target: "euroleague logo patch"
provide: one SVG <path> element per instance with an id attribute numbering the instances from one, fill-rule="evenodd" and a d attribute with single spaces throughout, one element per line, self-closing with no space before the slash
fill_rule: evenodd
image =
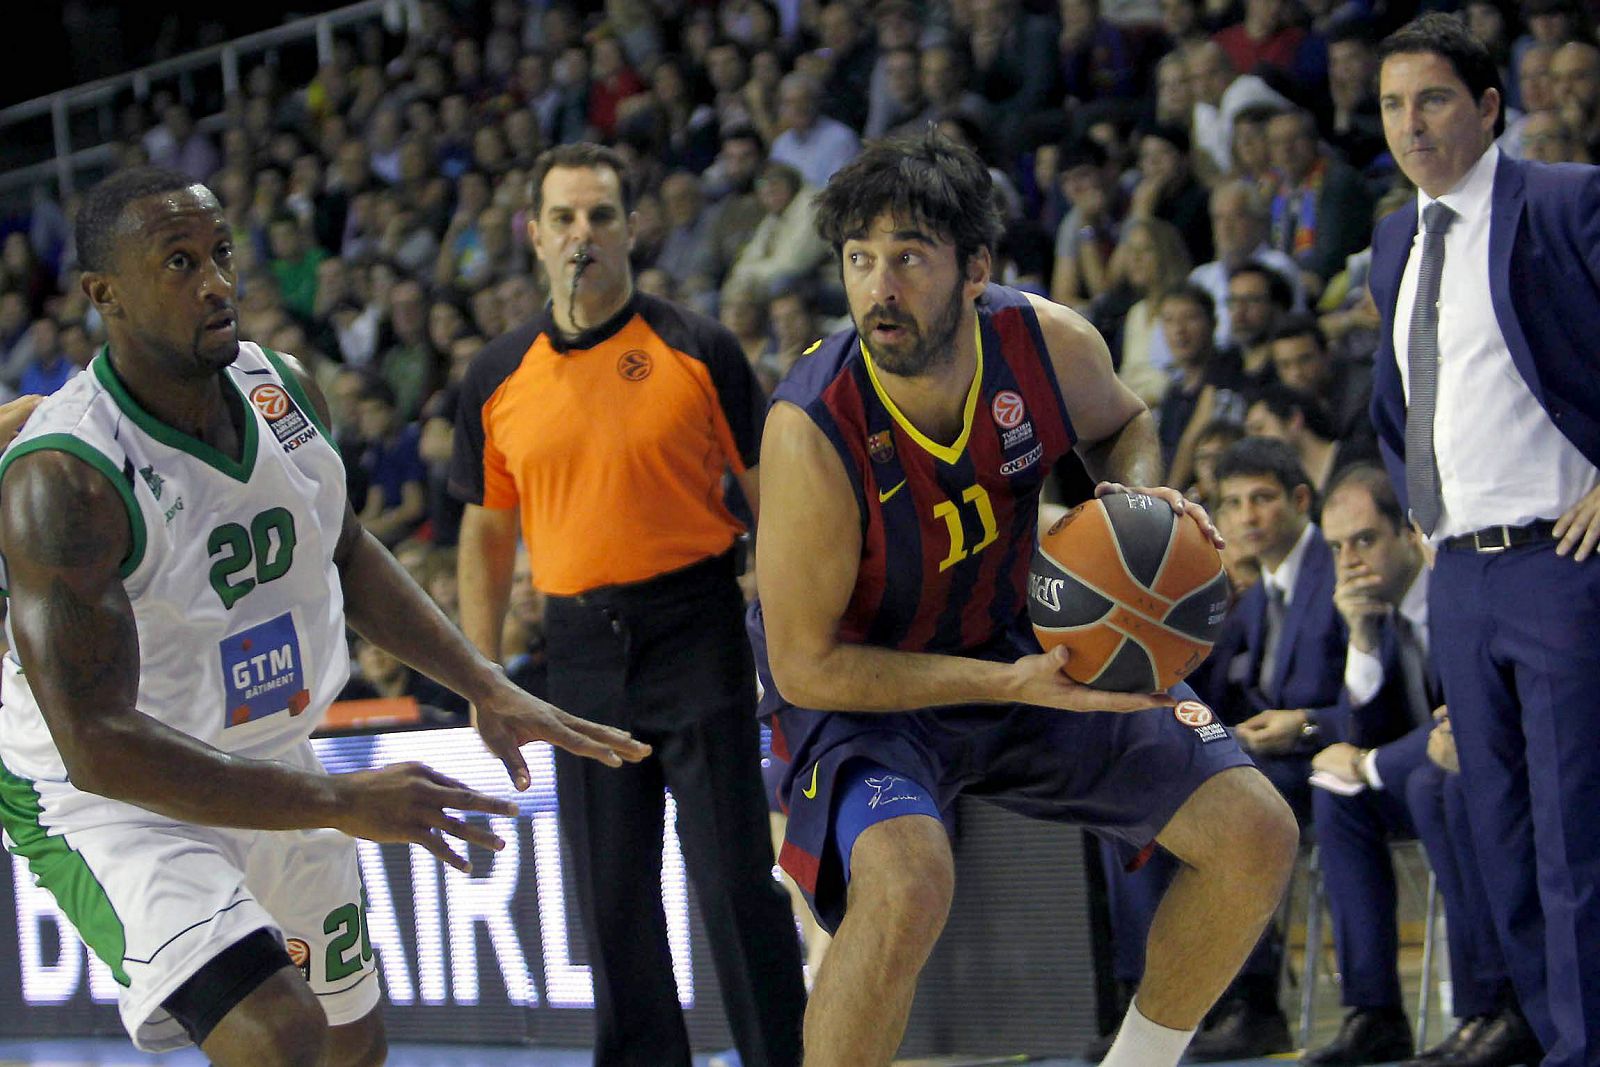
<path id="1" fill-rule="evenodd" d="M 274 384 L 261 384 L 251 391 L 251 402 L 269 420 L 281 419 L 289 410 L 290 402 L 287 392 L 282 388 Z"/>
<path id="2" fill-rule="evenodd" d="M 307 942 L 298 938 L 288 938 L 285 943 L 285 947 L 292 964 L 298 969 L 306 981 L 310 982 L 310 949 Z"/>
<path id="3" fill-rule="evenodd" d="M 994 421 L 1003 429 L 1012 429 L 1019 425 L 1025 416 L 1025 407 L 1022 397 L 1016 391 L 1004 390 L 994 396 L 991 406 L 991 410 Z"/>
<path id="4" fill-rule="evenodd" d="M 618 359 L 617 370 L 620 376 L 629 381 L 642 381 L 650 375 L 653 369 L 653 359 L 647 352 L 640 350 L 629 350 Z"/>
<path id="5" fill-rule="evenodd" d="M 1178 722 L 1194 730 L 1202 743 L 1209 743 L 1227 737 L 1226 728 L 1215 720 L 1215 716 L 1209 707 L 1196 700 L 1185 700 L 1178 703 L 1173 709 L 1173 713 Z"/>
<path id="6" fill-rule="evenodd" d="M 277 439 L 286 451 L 292 451 L 315 437 L 315 430 L 283 387 L 274 383 L 264 383 L 253 388 L 250 393 L 250 402 L 261 414 Z"/>

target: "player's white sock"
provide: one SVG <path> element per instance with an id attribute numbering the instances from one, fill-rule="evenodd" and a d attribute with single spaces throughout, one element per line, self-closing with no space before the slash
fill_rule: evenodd
<path id="1" fill-rule="evenodd" d="M 1176 1067 L 1195 1033 L 1195 1029 L 1183 1030 L 1171 1029 L 1151 1021 L 1140 1012 L 1135 999 L 1130 1007 L 1113 1044 L 1101 1063 L 1101 1067 Z"/>

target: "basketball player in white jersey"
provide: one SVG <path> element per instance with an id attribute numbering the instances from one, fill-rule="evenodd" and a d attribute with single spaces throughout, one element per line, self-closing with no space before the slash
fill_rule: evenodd
<path id="1" fill-rule="evenodd" d="M 182 175 L 144 167 L 115 175 L 87 194 L 77 222 L 85 290 L 106 323 L 110 343 L 85 370 L 37 408 L 0 462 L 0 532 L 12 649 L 0 673 L 0 821 L 9 848 L 25 859 L 120 985 L 121 1018 L 138 1046 L 154 1052 L 194 1042 L 217 1065 L 381 1064 L 385 1045 L 354 838 L 419 844 L 456 868 L 469 868 L 444 835 L 494 850 L 504 845 L 489 829 L 446 813 L 450 809 L 511 815 L 516 808 L 415 764 L 330 776 L 318 765 L 307 740 L 349 675 L 345 626 L 471 699 L 480 736 L 522 790 L 529 777 L 518 746 L 540 739 L 615 765 L 649 751 L 625 733 L 578 719 L 523 693 L 474 650 L 351 512 L 324 401 L 295 361 L 238 340 L 230 230 L 212 193 Z"/>

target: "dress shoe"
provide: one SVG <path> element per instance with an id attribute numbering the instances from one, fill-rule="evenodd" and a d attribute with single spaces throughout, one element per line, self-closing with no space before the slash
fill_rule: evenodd
<path id="1" fill-rule="evenodd" d="M 1455 1061 L 1451 1058 L 1467 1047 L 1479 1029 L 1495 1017 L 1491 1014 L 1484 1014 L 1466 1018 L 1445 1040 L 1412 1058 L 1402 1062 L 1401 1067 L 1446 1067 Z"/>
<path id="2" fill-rule="evenodd" d="M 1543 1049 L 1527 1022 L 1516 1009 L 1508 1009 L 1488 1019 L 1452 1057 L 1439 1063 L 1436 1067 L 1515 1067 L 1519 1065 L 1537 1067 L 1544 1055 Z"/>
<path id="3" fill-rule="evenodd" d="M 1356 1008 L 1346 1016 L 1335 1039 L 1323 1047 L 1307 1052 L 1300 1062 L 1320 1067 L 1361 1067 L 1365 1065 L 1391 1062 L 1409 1058 L 1414 1050 L 1411 1028 L 1401 1008 Z"/>
<path id="4" fill-rule="evenodd" d="M 1276 1004 L 1268 1005 L 1257 1004 L 1245 999 L 1236 999 L 1217 1006 L 1212 1024 L 1192 1041 L 1186 1057 L 1190 1062 L 1212 1062 L 1260 1057 L 1290 1051 L 1293 1047 L 1289 1034 L 1286 1016 Z"/>

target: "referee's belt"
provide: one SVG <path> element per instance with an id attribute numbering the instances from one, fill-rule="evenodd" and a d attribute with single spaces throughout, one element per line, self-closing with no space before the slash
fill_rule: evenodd
<path id="1" fill-rule="evenodd" d="M 1554 540 L 1554 522 L 1550 520 L 1537 520 L 1520 526 L 1493 526 L 1456 536 L 1443 539 L 1438 547 L 1445 550 L 1490 553 L 1503 551 L 1509 548 Z"/>
<path id="2" fill-rule="evenodd" d="M 692 598 L 707 592 L 726 588 L 726 584 L 737 579 L 737 546 L 681 568 L 656 575 L 636 582 L 595 587 L 573 595 L 547 595 L 547 601 L 575 604 L 581 607 L 605 609 L 628 605 L 652 604 Z"/>

